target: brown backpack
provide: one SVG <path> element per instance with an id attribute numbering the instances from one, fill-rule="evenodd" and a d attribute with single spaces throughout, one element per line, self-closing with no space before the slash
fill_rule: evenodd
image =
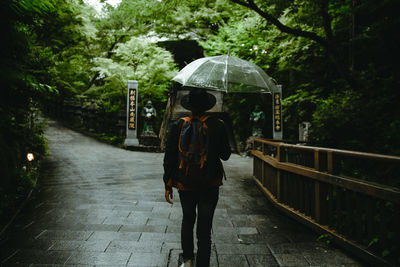
<path id="1" fill-rule="evenodd" d="M 178 173 L 183 184 L 189 186 L 200 186 L 204 181 L 205 176 L 207 176 L 207 156 L 208 134 L 208 128 L 205 122 L 210 116 L 194 117 L 188 117 L 180 118 L 184 121 L 181 128 L 178 145 L 179 155 L 179 164 Z"/>

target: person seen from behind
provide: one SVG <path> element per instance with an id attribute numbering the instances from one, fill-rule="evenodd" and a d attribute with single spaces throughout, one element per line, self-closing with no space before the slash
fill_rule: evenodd
<path id="1" fill-rule="evenodd" d="M 222 184 L 224 172 L 221 160 L 229 160 L 231 150 L 226 130 L 222 121 L 205 113 L 215 105 L 216 99 L 213 95 L 200 88 L 191 88 L 190 93 L 182 98 L 181 105 L 191 111 L 191 115 L 181 119 L 172 125 L 168 134 L 164 159 L 164 168 L 165 198 L 168 203 L 172 204 L 174 186 L 178 191 L 183 214 L 181 230 L 181 244 L 183 252 L 180 256 L 180 267 L 187 266 L 206 267 L 210 266 L 211 242 L 211 231 L 213 218 L 219 196 L 219 188 Z M 197 223 L 196 234 L 197 240 L 197 255 L 195 259 L 193 230 L 197 216 Z"/>

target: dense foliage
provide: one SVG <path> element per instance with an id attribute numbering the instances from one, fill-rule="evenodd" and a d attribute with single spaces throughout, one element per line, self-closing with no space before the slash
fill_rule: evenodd
<path id="1" fill-rule="evenodd" d="M 44 74 L 50 69 L 52 61 L 56 54 L 69 45 L 59 41 L 62 35 L 69 40 L 71 34 L 69 26 L 78 22 L 74 18 L 68 16 L 72 8 L 64 1 L 18 1 L 6 0 L 1 2 L 1 25 L 4 32 L 4 37 L 0 51 L 3 64 L 0 67 L 0 149 L 1 153 L 0 162 L 0 212 L 1 222 L 8 219 L 13 210 L 18 203 L 35 184 L 37 179 L 40 159 L 46 152 L 46 144 L 43 134 L 43 124 L 39 118 L 38 99 L 43 96 L 57 93 L 56 89 Z M 27 161 L 26 156 L 28 152 L 34 153 L 36 160 L 32 162 Z M 54 29 L 49 33 L 45 32 L 50 28 Z"/>
<path id="2" fill-rule="evenodd" d="M 394 59 L 398 54 L 396 46 L 399 42 L 399 36 L 394 32 L 399 23 L 395 10 L 399 10 L 399 4 L 394 1 L 383 1 L 378 4 L 373 1 L 241 1 L 231 0 L 247 8 L 248 12 L 232 18 L 228 22 L 221 24 L 218 33 L 201 42 L 209 55 L 226 53 L 227 47 L 231 47 L 231 54 L 254 62 L 262 67 L 283 86 L 284 97 L 285 139 L 297 140 L 297 124 L 303 121 L 312 122 L 311 134 L 312 142 L 324 146 L 400 155 L 399 121 L 400 110 L 397 104 L 400 94 L 397 89 L 399 69 Z M 270 110 L 267 104 L 266 113 Z"/>

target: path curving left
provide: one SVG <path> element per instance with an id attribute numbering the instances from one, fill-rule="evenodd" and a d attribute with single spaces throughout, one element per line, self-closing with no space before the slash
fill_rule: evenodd
<path id="1" fill-rule="evenodd" d="M 163 170 L 162 165 L 163 154 L 128 151 L 105 144 L 66 128 L 51 119 L 45 136 L 49 139 L 50 155 L 45 162 L 45 173 L 40 182 L 39 189 L 0 243 L 0 266 L 133 266 L 148 267 L 152 266 L 169 267 L 176 267 L 180 250 L 180 228 L 181 210 L 176 190 L 173 205 L 165 203 L 162 179 Z M 317 235 L 273 209 L 251 179 L 252 159 L 234 155 L 225 164 L 228 180 L 224 181 L 214 219 L 211 266 L 321 266 L 321 264 L 332 266 L 361 266 L 357 261 L 338 250 L 316 241 Z"/>

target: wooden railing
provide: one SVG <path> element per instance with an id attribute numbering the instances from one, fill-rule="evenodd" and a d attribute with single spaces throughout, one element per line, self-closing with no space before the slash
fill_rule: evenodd
<path id="1" fill-rule="evenodd" d="M 256 138 L 253 142 L 254 170 L 254 178 L 256 182 L 271 202 L 290 216 L 320 232 L 322 237 L 325 237 L 360 257 L 369 263 L 380 265 L 400 265 L 400 189 L 400 157 L 391 156 L 289 144 L 264 140 Z"/>

